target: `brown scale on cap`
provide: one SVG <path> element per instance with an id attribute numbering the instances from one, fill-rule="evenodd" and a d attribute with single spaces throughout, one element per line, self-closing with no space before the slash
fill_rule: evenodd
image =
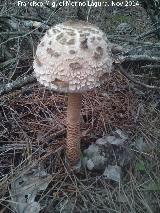
<path id="1" fill-rule="evenodd" d="M 77 52 L 74 50 L 70 50 L 69 53 L 71 54 L 75 54 Z"/>
<path id="2" fill-rule="evenodd" d="M 88 40 L 86 37 L 85 39 L 81 41 L 80 46 L 81 49 L 88 49 L 87 39 Z"/>
<path id="3" fill-rule="evenodd" d="M 52 31 L 55 35 L 57 32 L 58 31 L 53 28 Z"/>
<path id="4" fill-rule="evenodd" d="M 75 39 L 69 39 L 71 40 L 67 41 L 67 44 L 71 45 L 75 44 Z"/>
<path id="5" fill-rule="evenodd" d="M 39 44 L 43 47 L 45 45 L 44 42 L 42 42 Z"/>
<path id="6" fill-rule="evenodd" d="M 47 53 L 52 56 L 50 57 L 54 57 L 53 56 L 57 58 L 58 56 L 59 58 L 60 54 L 52 49 L 53 48 L 47 48 Z"/>
<path id="7" fill-rule="evenodd" d="M 61 39 L 64 35 L 65 34 L 61 33 L 57 35 L 56 38 L 57 41 Z"/>
<path id="8" fill-rule="evenodd" d="M 93 43 L 95 40 L 95 36 L 94 36 L 90 38 L 90 42 Z"/>
<path id="9" fill-rule="evenodd" d="M 76 32 L 75 34 L 74 31 L 69 31 L 71 32 L 65 32 L 69 35 L 72 36 L 76 36 Z"/>
<path id="10" fill-rule="evenodd" d="M 55 34 L 60 33 L 60 30 L 52 28 L 52 32 Z"/>
<path id="11" fill-rule="evenodd" d="M 72 70 L 81 69 L 82 69 L 82 65 L 80 63 L 76 62 L 74 63 L 70 63 L 69 66 Z"/>
<path id="12" fill-rule="evenodd" d="M 52 36 L 50 32 L 48 30 L 47 32 L 47 36 L 50 37 Z"/>
<path id="13" fill-rule="evenodd" d="M 69 82 L 60 80 L 56 78 L 55 79 L 54 81 L 51 81 L 51 83 L 56 85 L 60 87 L 68 87 L 69 86 Z"/>
<path id="14" fill-rule="evenodd" d="M 98 60 L 99 58 L 100 60 L 101 56 L 99 53 L 95 52 L 94 53 L 93 58 Z"/>
<path id="15" fill-rule="evenodd" d="M 63 45 L 66 44 L 67 39 L 65 38 L 63 38 L 59 40 L 59 43 Z"/>
<path id="16" fill-rule="evenodd" d="M 35 61 L 38 67 L 41 67 L 42 65 L 41 61 L 39 60 L 37 56 L 35 56 Z"/>
<path id="17" fill-rule="evenodd" d="M 97 47 L 96 48 L 97 52 L 99 52 L 102 56 L 103 52 L 103 48 L 99 46 Z"/>
<path id="18" fill-rule="evenodd" d="M 96 59 L 100 59 L 102 57 L 103 53 L 103 48 L 99 46 L 96 48 L 96 52 L 95 50 L 93 57 Z"/>
<path id="19" fill-rule="evenodd" d="M 99 41 L 103 39 L 101 37 L 97 37 L 97 41 L 98 39 Z"/>
<path id="20" fill-rule="evenodd" d="M 90 33 L 82 33 L 81 32 L 80 37 L 85 37 L 90 35 Z"/>

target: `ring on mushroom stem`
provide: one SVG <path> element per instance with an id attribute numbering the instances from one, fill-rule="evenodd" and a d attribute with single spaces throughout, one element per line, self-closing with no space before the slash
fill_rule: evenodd
<path id="1" fill-rule="evenodd" d="M 68 21 L 56 25 L 47 31 L 37 48 L 36 55 L 34 62 L 34 71 L 38 81 L 45 86 L 56 91 L 68 93 L 67 123 L 67 129 L 66 152 L 67 158 L 70 164 L 74 167 L 80 160 L 80 115 L 82 99 L 81 98 L 81 93 L 93 89 L 98 86 L 100 86 L 103 80 L 102 77 L 105 73 L 110 73 L 112 65 L 111 50 L 110 44 L 104 33 L 97 27 L 86 22 L 80 21 L 75 22 L 73 21 Z"/>

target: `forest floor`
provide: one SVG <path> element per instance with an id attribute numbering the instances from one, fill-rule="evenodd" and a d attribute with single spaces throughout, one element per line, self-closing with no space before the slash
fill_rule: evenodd
<path id="1" fill-rule="evenodd" d="M 108 153 L 107 165 L 118 166 L 121 168 L 120 180 L 118 182 L 103 176 L 103 171 L 95 170 L 90 172 L 85 166 L 78 172 L 74 172 L 67 167 L 65 160 L 66 116 L 67 100 L 67 95 L 61 94 L 48 90 L 37 83 L 28 85 L 19 90 L 14 91 L 2 96 L 0 102 L 0 176 L 1 180 L 0 185 L 1 190 L 0 197 L 0 212 L 42 212 L 48 213 L 57 212 L 99 212 L 118 213 L 123 212 L 142 213 L 146 212 L 153 213 L 160 213 L 160 109 L 159 91 L 151 90 L 137 86 L 127 78 L 118 70 L 117 70 L 110 75 L 105 83 L 101 87 L 89 92 L 83 94 L 83 100 L 81 114 L 81 128 L 82 134 L 81 139 L 82 161 L 84 157 L 83 150 L 87 148 L 98 139 L 108 135 L 112 135 L 116 131 L 122 132 L 126 137 L 125 143 L 121 145 L 110 145 L 107 147 Z M 111 10 L 106 16 L 100 24 L 101 28 L 115 36 L 117 25 L 126 21 L 133 29 L 133 35 L 129 34 L 126 39 L 149 30 L 151 26 L 150 20 L 142 8 L 123 8 L 116 11 L 114 17 Z M 150 83 L 154 83 L 158 86 L 160 82 L 151 75 L 152 73 L 147 74 L 139 71 L 141 66 L 148 64 L 144 61 L 139 63 L 129 62 L 123 65 L 130 68 L 130 74 L 141 82 Z M 1 82 L 5 82 L 11 75 L 12 66 L 3 63 L 3 70 L 1 73 Z M 17 61 L 16 68 L 22 76 L 22 70 L 29 61 L 29 56 L 27 61 Z M 158 42 L 157 36 L 152 36 L 142 41 Z M 119 44 L 128 48 L 122 41 Z M 101 15 L 99 15 L 99 19 L 96 23 L 100 23 Z M 9 68 L 7 75 L 3 73 Z M 91 12 L 91 22 L 93 15 Z"/>

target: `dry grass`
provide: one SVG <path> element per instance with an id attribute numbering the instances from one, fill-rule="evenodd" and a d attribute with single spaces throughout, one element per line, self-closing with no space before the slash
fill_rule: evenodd
<path id="1" fill-rule="evenodd" d="M 19 174 L 27 169 L 36 165 L 44 165 L 48 173 L 52 174 L 52 181 L 46 191 L 37 196 L 38 200 L 44 208 L 41 212 L 59 212 L 116 212 L 158 212 L 160 201 L 159 193 L 155 189 L 159 181 L 158 137 L 159 114 L 153 106 L 152 102 L 148 103 L 138 99 L 132 90 L 129 89 L 129 82 L 119 73 L 115 72 L 112 76 L 108 77 L 107 83 L 100 88 L 83 95 L 82 120 L 82 150 L 104 134 L 111 133 L 116 128 L 120 128 L 129 135 L 129 141 L 123 149 L 129 150 L 132 155 L 132 161 L 122 168 L 123 172 L 122 181 L 119 185 L 104 179 L 99 172 L 90 172 L 83 169 L 80 173 L 76 174 L 68 169 L 65 163 L 64 154 L 66 127 L 65 120 L 67 97 L 66 95 L 51 92 L 37 85 L 34 85 L 22 92 L 17 92 L 11 95 L 4 96 L 1 102 L 1 153 L 0 157 L 1 165 L 0 171 L 1 177 L 1 209 L 5 208 L 5 212 L 13 212 L 8 209 L 10 200 L 7 189 L 11 181 Z M 140 135 L 144 137 L 145 143 L 149 144 L 153 147 L 149 151 L 140 153 L 134 145 Z"/>

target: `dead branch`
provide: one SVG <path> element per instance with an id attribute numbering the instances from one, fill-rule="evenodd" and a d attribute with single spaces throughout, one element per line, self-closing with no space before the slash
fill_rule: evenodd
<path id="1" fill-rule="evenodd" d="M 12 20 L 14 18 L 22 20 L 32 21 L 35 22 L 33 21 L 39 22 L 46 25 L 50 26 L 54 25 L 52 23 L 48 23 L 45 21 L 35 17 L 29 17 L 14 15 L 9 16 L 11 15 L 0 15 L 1 20 L 2 18 L 11 19 Z"/>
<path id="2" fill-rule="evenodd" d="M 149 46 L 157 48 L 160 48 L 160 43 L 145 42 L 136 40 L 135 41 L 136 37 L 132 38 L 134 39 L 129 39 L 121 37 L 118 35 L 117 36 L 113 35 L 106 36 L 109 38 L 109 39 L 115 41 L 115 40 L 128 43 L 131 44 L 135 44 L 133 45 L 138 44 L 145 46 Z"/>
<path id="3" fill-rule="evenodd" d="M 24 31 L 18 32 L 19 31 L 11 32 L 0 32 L 0 35 L 3 36 L 3 35 L 12 36 L 12 35 L 15 36 L 22 36 L 32 34 L 39 35 L 43 35 L 44 33 L 37 32 L 33 32 L 26 30 L 28 31 Z"/>
<path id="4" fill-rule="evenodd" d="M 143 61 L 156 62 L 160 62 L 160 57 L 151 56 L 145 55 L 131 55 L 129 56 L 124 56 L 120 57 L 120 61 L 124 62 L 125 60 L 125 62 L 128 61 L 133 61 L 131 62 L 138 61 Z"/>
<path id="5" fill-rule="evenodd" d="M 152 34 L 156 33 L 159 29 L 160 31 L 160 26 L 158 27 L 157 27 L 154 29 L 147 32 L 143 33 L 140 35 L 136 37 L 136 39 L 140 39 Z"/>
<path id="6" fill-rule="evenodd" d="M 142 69 L 160 69 L 160 65 L 158 64 L 154 64 L 156 65 L 149 65 L 141 66 Z"/>
<path id="7" fill-rule="evenodd" d="M 15 81 L 4 85 L 0 87 L 0 96 L 1 96 L 17 89 L 19 89 L 24 86 L 28 84 L 34 83 L 36 82 L 36 78 L 33 76 L 32 75 L 22 78 L 18 79 Z"/>
<path id="8" fill-rule="evenodd" d="M 144 88 L 149 89 L 156 90 L 160 91 L 160 87 L 148 85 L 135 80 L 136 79 L 134 79 L 130 76 L 128 75 L 127 70 L 126 70 L 121 66 L 123 65 L 121 65 L 117 63 L 116 62 L 115 67 L 117 67 L 122 74 L 129 80 L 135 84 L 136 84 Z"/>

